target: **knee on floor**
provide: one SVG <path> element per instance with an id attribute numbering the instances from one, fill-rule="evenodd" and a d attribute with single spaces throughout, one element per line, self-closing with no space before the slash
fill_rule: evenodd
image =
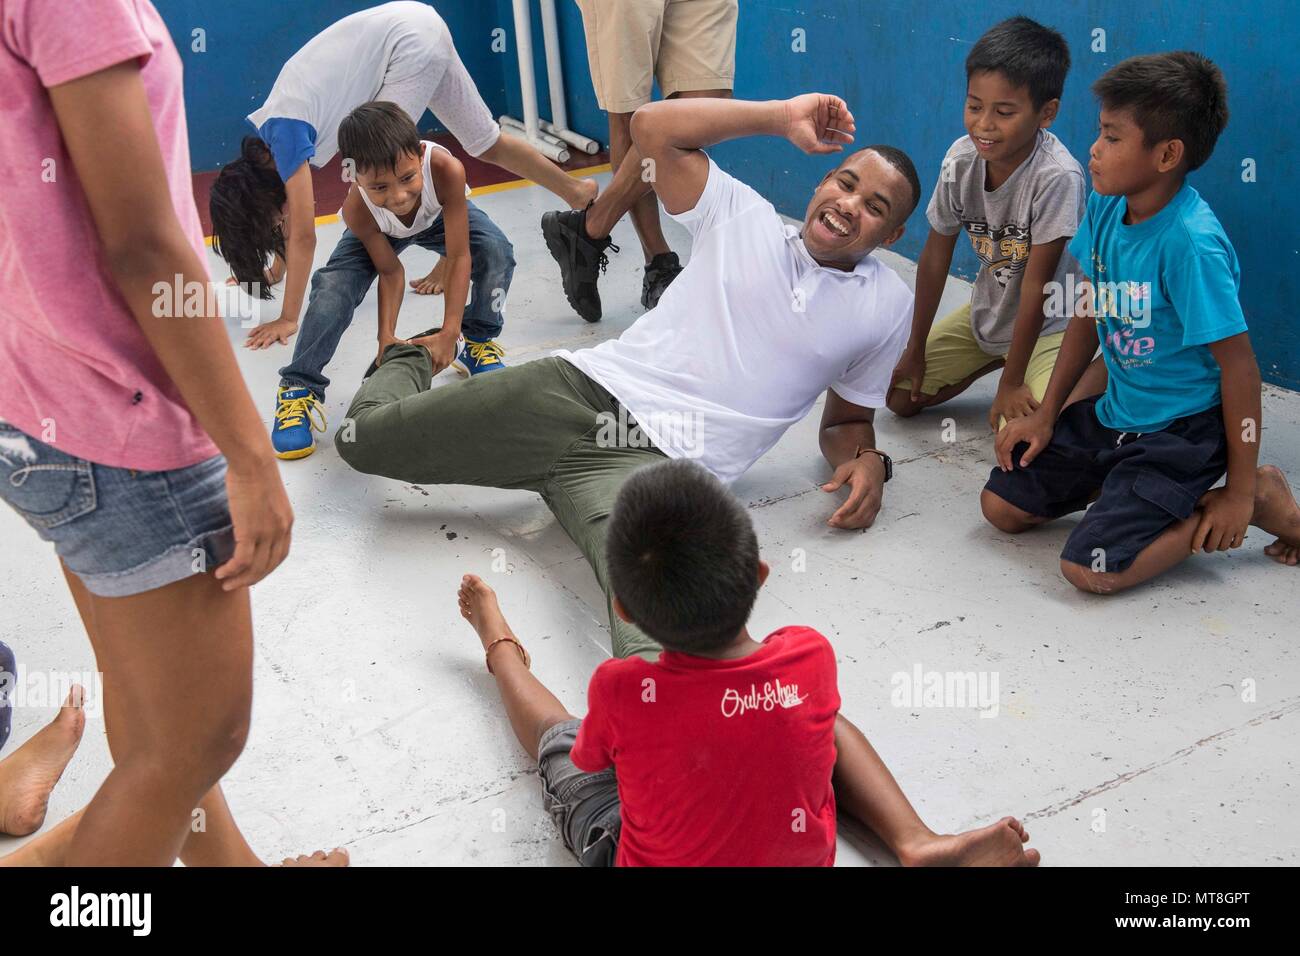
<path id="1" fill-rule="evenodd" d="M 363 439 L 364 429 L 360 428 L 355 420 L 350 418 L 344 420 L 335 432 L 333 440 L 337 455 L 352 469 L 368 474 L 373 473 L 369 465 L 371 454 L 370 444 Z"/>
<path id="2" fill-rule="evenodd" d="M 1030 515 L 986 488 L 981 493 L 981 509 L 986 520 L 997 529 L 1009 534 L 1017 534 L 1033 528 L 1036 523 Z"/>
<path id="3" fill-rule="evenodd" d="M 1063 577 L 1077 589 L 1086 593 L 1105 596 L 1124 589 L 1122 576 L 1112 572 L 1096 572 L 1084 566 L 1062 558 L 1059 565 Z"/>
<path id="4" fill-rule="evenodd" d="M 887 398 L 887 406 L 891 412 L 900 417 L 905 418 L 913 417 L 926 407 L 923 402 L 913 402 L 908 392 L 904 389 L 892 389 Z"/>

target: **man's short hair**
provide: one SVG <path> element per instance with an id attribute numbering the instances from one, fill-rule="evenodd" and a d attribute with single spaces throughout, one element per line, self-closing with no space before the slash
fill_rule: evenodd
<path id="1" fill-rule="evenodd" d="M 394 103 L 386 101 L 371 101 L 355 108 L 340 122 L 337 135 L 338 148 L 342 157 L 353 162 L 355 170 L 384 171 L 395 170 L 398 159 L 404 155 L 418 156 L 420 152 L 420 137 L 416 125 L 407 113 Z"/>
<path id="2" fill-rule="evenodd" d="M 610 588 L 634 623 L 667 649 L 690 654 L 718 650 L 732 642 L 746 624 L 758 593 L 759 555 L 757 539 L 748 513 L 724 485 L 697 463 L 683 458 L 639 468 L 626 480 L 617 497 L 606 531 L 606 554 Z"/>
<path id="3" fill-rule="evenodd" d="M 1137 56 L 1123 61 L 1104 73 L 1091 87 L 1105 110 L 1128 110 L 1142 132 L 1147 148 L 1165 140 L 1178 139 L 1183 142 L 1188 172 L 1197 169 L 1208 160 L 1229 118 L 1226 81 L 1220 69 L 1209 59 L 1195 52 L 1181 51 Z"/>
<path id="4" fill-rule="evenodd" d="M 1062 97 L 1065 79 L 1071 63 L 1068 43 L 1060 33 L 1024 16 L 1015 16 L 997 24 L 981 36 L 968 55 L 965 66 L 968 81 L 976 73 L 999 72 L 1017 87 L 1027 88 L 1035 109 L 1040 109 L 1046 102 Z"/>
<path id="5" fill-rule="evenodd" d="M 875 146 L 864 147 L 856 153 L 873 152 L 903 175 L 911 192 L 911 202 L 904 213 L 896 218 L 898 222 L 903 222 L 914 212 L 920 202 L 920 178 L 917 174 L 917 168 L 909 155 L 896 146 L 887 146 L 883 143 L 876 143 Z"/>

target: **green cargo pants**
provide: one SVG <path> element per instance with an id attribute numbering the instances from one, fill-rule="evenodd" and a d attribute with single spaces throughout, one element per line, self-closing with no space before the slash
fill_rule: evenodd
<path id="1" fill-rule="evenodd" d="M 431 363 L 424 347 L 401 345 L 388 348 L 382 366 L 361 385 L 334 440 L 339 456 L 355 470 L 417 484 L 464 484 L 537 491 L 591 565 L 606 596 L 614 656 L 656 658 L 661 648 L 655 641 L 614 614 L 604 548 L 606 524 L 619 488 L 632 470 L 667 458 L 648 442 L 641 448 L 609 439 L 618 435 L 619 404 L 610 393 L 564 359 L 548 357 L 431 390 Z"/>

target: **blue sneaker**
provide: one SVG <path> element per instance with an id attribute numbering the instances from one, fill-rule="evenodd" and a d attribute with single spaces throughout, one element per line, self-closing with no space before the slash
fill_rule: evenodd
<path id="1" fill-rule="evenodd" d="M 277 409 L 271 436 L 276 457 L 286 460 L 305 458 L 315 451 L 316 442 L 313 431 L 325 432 L 326 428 L 325 417 L 318 400 L 309 388 L 298 386 L 280 386 L 277 391 Z"/>
<path id="2" fill-rule="evenodd" d="M 478 341 L 464 338 L 462 347 L 451 365 L 457 372 L 465 376 L 472 376 L 505 368 L 504 351 L 494 339 Z"/>

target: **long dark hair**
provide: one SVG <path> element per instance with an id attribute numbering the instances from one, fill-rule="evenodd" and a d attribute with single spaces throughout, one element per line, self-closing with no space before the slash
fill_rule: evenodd
<path id="1" fill-rule="evenodd" d="M 241 142 L 241 155 L 222 169 L 210 190 L 210 214 L 213 231 L 213 249 L 227 261 L 237 282 L 249 289 L 258 288 L 262 299 L 273 297 L 264 279 L 264 270 L 270 254 L 285 255 L 285 238 L 277 220 L 286 201 L 286 190 L 266 143 L 256 136 L 246 136 Z"/>

